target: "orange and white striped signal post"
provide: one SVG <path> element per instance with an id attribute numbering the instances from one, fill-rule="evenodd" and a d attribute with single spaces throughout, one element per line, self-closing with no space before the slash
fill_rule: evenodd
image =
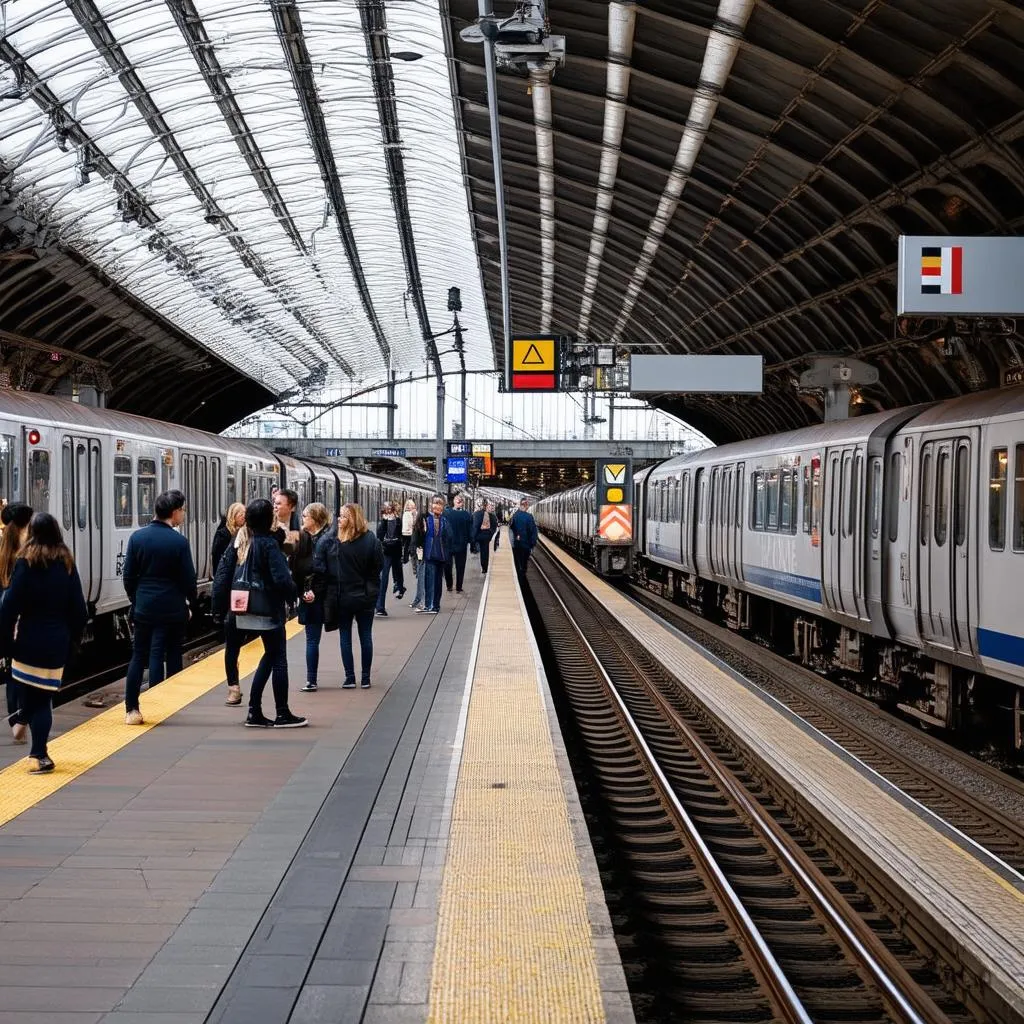
<path id="1" fill-rule="evenodd" d="M 595 561 L 600 572 L 607 574 L 627 574 L 631 570 L 633 534 L 633 485 L 631 460 L 626 459 L 616 460 L 597 460 L 595 470 L 596 492 L 596 536 L 594 540 Z"/>

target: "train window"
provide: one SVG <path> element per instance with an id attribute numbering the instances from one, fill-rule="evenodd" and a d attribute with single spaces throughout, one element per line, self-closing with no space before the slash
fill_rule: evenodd
<path id="1" fill-rule="evenodd" d="M 948 532 L 949 500 L 949 465 L 950 459 L 948 451 L 941 451 L 938 456 L 936 473 L 935 492 L 934 535 L 936 544 L 941 547 L 945 544 Z"/>
<path id="2" fill-rule="evenodd" d="M 886 483 L 886 493 L 885 516 L 888 523 L 888 538 L 891 543 L 895 543 L 898 538 L 900 511 L 900 493 L 902 484 L 903 460 L 902 452 L 894 452 L 890 457 L 889 473 Z"/>
<path id="3" fill-rule="evenodd" d="M 28 482 L 28 503 L 34 510 L 48 510 L 50 503 L 50 452 L 44 449 L 35 448 L 29 453 L 27 478 Z"/>
<path id="4" fill-rule="evenodd" d="M 835 456 L 831 459 L 830 466 L 830 534 L 835 536 L 837 529 L 837 525 L 841 515 L 838 502 L 839 488 L 839 457 Z"/>
<path id="5" fill-rule="evenodd" d="M 133 524 L 132 479 L 132 465 L 130 457 L 118 456 L 114 460 L 114 523 L 116 528 L 130 528 Z"/>
<path id="6" fill-rule="evenodd" d="M 967 445 L 960 445 L 957 450 L 955 466 L 954 487 L 954 542 L 957 547 L 961 546 L 966 538 L 968 514 L 968 491 L 970 474 L 969 461 L 969 451 Z"/>
<path id="7" fill-rule="evenodd" d="M 1018 551 L 1024 551 L 1024 444 L 1017 444 L 1015 448 L 1014 508 L 1013 533 L 1013 550 Z"/>
<path id="8" fill-rule="evenodd" d="M 846 514 L 843 517 L 843 531 L 842 536 L 848 537 L 853 533 L 854 521 L 855 496 L 853 482 L 853 456 L 848 452 L 843 456 L 840 503 L 842 512 Z"/>
<path id="9" fill-rule="evenodd" d="M 226 511 L 226 506 L 221 505 L 221 460 L 216 457 L 210 457 L 210 498 L 209 519 L 212 524 L 218 522 L 221 515 Z"/>
<path id="10" fill-rule="evenodd" d="M 92 476 L 92 488 L 94 509 L 93 514 L 94 525 L 102 529 L 102 502 L 101 479 L 101 454 L 98 442 L 93 442 L 91 447 L 90 456 Z"/>
<path id="11" fill-rule="evenodd" d="M 812 531 L 816 532 L 820 529 L 822 506 L 822 485 L 821 481 L 822 473 L 820 463 L 812 467 L 812 488 L 811 515 Z"/>
<path id="12" fill-rule="evenodd" d="M 236 482 L 236 469 L 234 464 L 228 462 L 226 474 L 226 506 L 235 503 L 237 499 Z"/>
<path id="13" fill-rule="evenodd" d="M 763 530 L 765 518 L 765 493 L 764 472 L 758 471 L 752 474 L 752 525 L 754 530 Z"/>
<path id="14" fill-rule="evenodd" d="M 686 473 L 683 477 L 682 482 L 681 509 L 680 520 L 684 521 L 689 518 L 687 514 L 688 513 L 690 492 L 690 474 Z"/>
<path id="15" fill-rule="evenodd" d="M 71 530 L 73 523 L 73 462 L 72 445 L 70 440 L 64 440 L 62 447 L 62 522 L 65 530 Z"/>
<path id="16" fill-rule="evenodd" d="M 156 484 L 156 459 L 140 458 L 137 461 L 137 479 L 138 525 L 143 526 L 147 524 L 154 518 L 155 510 Z"/>
<path id="17" fill-rule="evenodd" d="M 766 494 L 766 509 L 765 528 L 770 531 L 777 531 L 779 526 L 779 473 L 776 469 L 767 473 Z"/>
<path id="18" fill-rule="evenodd" d="M 779 527 L 781 532 L 792 533 L 795 500 L 794 499 L 793 488 L 795 484 L 795 471 L 783 470 L 781 484 L 781 494 Z"/>
<path id="19" fill-rule="evenodd" d="M 877 539 L 880 533 L 883 503 L 882 482 L 882 460 L 874 457 L 871 464 L 871 486 L 870 490 L 871 502 L 871 520 L 870 529 L 872 539 Z"/>
<path id="20" fill-rule="evenodd" d="M 812 493 L 811 480 L 811 469 L 809 465 L 803 468 L 802 493 L 802 529 L 804 533 L 810 533 L 811 527 L 811 497 Z"/>
<path id="21" fill-rule="evenodd" d="M 75 474 L 77 493 L 77 517 L 79 529 L 84 530 L 88 527 L 88 470 L 86 462 L 86 445 L 79 443 L 76 448 L 76 470 Z"/>
<path id="22" fill-rule="evenodd" d="M 0 435 L 0 497 L 4 498 L 8 503 L 12 503 L 16 498 L 16 494 L 13 484 L 13 452 L 14 438 L 8 435 Z"/>
<path id="23" fill-rule="evenodd" d="M 1005 534 L 1007 497 L 1006 490 L 1008 450 L 1004 447 L 992 449 L 990 460 L 989 511 L 989 543 L 992 550 L 1005 550 Z"/>
<path id="24" fill-rule="evenodd" d="M 932 460 L 930 452 L 925 452 L 922 459 L 919 523 L 919 540 L 922 545 L 927 545 L 931 527 L 932 503 L 932 477 L 931 464 Z"/>

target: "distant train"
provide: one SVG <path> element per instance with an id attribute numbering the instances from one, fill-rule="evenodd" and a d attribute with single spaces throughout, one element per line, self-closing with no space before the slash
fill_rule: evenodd
<path id="1" fill-rule="evenodd" d="M 227 505 L 271 494 L 273 486 L 291 488 L 299 494 L 299 506 L 319 500 L 335 517 L 341 504 L 358 501 L 371 524 L 376 522 L 383 502 L 414 498 L 421 507 L 434 492 L 429 486 L 268 452 L 259 445 L 115 411 L 91 407 L 36 394 L 6 390 L 0 393 L 0 495 L 9 502 L 22 501 L 56 516 L 75 555 L 92 621 L 89 635 L 125 634 L 128 602 L 120 579 L 126 545 L 132 532 L 152 520 L 156 495 L 169 488 L 179 488 L 186 496 L 186 518 L 183 531 L 189 540 L 202 592 L 208 591 L 215 567 L 210 564 L 211 541 Z"/>
<path id="2" fill-rule="evenodd" d="M 536 511 L 540 527 L 611 575 L 626 574 L 724 619 L 731 627 L 767 636 L 777 649 L 818 670 L 837 669 L 856 674 L 876 692 L 880 688 L 922 719 L 956 729 L 970 713 L 1009 715 L 1015 749 L 1022 749 L 1024 692 L 1024 387 L 970 395 L 934 405 L 895 410 L 710 449 L 670 460 L 635 474 L 633 549 L 613 567 L 597 538 L 592 485 L 542 499 Z"/>

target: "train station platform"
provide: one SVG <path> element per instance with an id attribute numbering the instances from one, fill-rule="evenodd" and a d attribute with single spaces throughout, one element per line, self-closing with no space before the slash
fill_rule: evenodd
<path id="1" fill-rule="evenodd" d="M 277 731 L 243 729 L 244 708 L 226 708 L 223 663 L 219 651 L 141 697 L 146 727 L 125 727 L 122 704 L 88 718 L 78 702 L 57 711 L 59 735 L 50 746 L 58 770 L 51 776 L 26 775 L 23 747 L 3 749 L 0 800 L 0 1024 L 269 1024 L 527 1021 L 632 1021 L 633 1015 L 592 852 L 506 544 L 484 578 L 471 558 L 465 595 L 444 594 L 440 615 L 419 615 L 391 599 L 388 617 L 375 620 L 373 689 L 343 691 L 337 639 L 329 634 L 322 645 L 319 693 L 303 695 L 304 637 L 295 623 L 288 628 L 292 710 L 309 717 L 310 728 Z M 243 651 L 243 677 L 258 661 L 258 643 Z"/>
<path id="2" fill-rule="evenodd" d="M 766 770 L 807 822 L 824 835 L 842 835 L 855 851 L 843 857 L 856 875 L 898 919 L 914 921 L 925 946 L 938 942 L 959 967 L 960 995 L 981 1020 L 1005 1022 L 1024 1020 L 1024 876 L 952 827 L 830 740 L 756 685 L 729 668 L 543 537 L 545 548 L 600 601 L 610 615 L 680 681 L 760 768 Z M 979 1006 L 973 993 L 984 992 L 984 1003 Z"/>

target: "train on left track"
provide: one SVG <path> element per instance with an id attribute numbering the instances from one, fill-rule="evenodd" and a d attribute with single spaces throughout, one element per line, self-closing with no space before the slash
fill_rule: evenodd
<path id="1" fill-rule="evenodd" d="M 1019 751 L 1024 747 L 1024 624 L 1020 589 L 1024 571 L 1024 386 L 971 395 L 936 404 L 889 411 L 722 446 L 674 458 L 638 472 L 634 478 L 634 535 L 630 545 L 610 550 L 597 536 L 594 484 L 544 498 L 535 508 L 539 527 L 608 575 L 628 576 L 674 600 L 688 603 L 737 630 L 760 635 L 779 651 L 818 671 L 840 671 L 874 696 L 884 696 L 925 721 L 956 730 L 979 721 L 1009 723 L 1011 744 Z"/>
<path id="2" fill-rule="evenodd" d="M 314 500 L 323 503 L 334 517 L 344 502 L 361 503 L 369 522 L 376 523 L 383 502 L 414 498 L 422 508 L 435 490 L 422 484 L 268 451 L 257 443 L 225 437 L 117 411 L 83 405 L 33 393 L 5 390 L 0 398 L 0 498 L 28 503 L 36 511 L 50 511 L 60 522 L 79 569 L 90 616 L 86 639 L 114 639 L 128 635 L 128 603 L 121 580 L 125 550 L 132 531 L 152 521 L 156 494 L 175 487 L 186 496 L 186 520 L 182 530 L 190 543 L 202 597 L 208 594 L 215 567 L 210 564 L 211 543 L 221 516 L 230 503 L 271 495 L 273 487 L 290 488 L 299 495 L 299 507 Z"/>

